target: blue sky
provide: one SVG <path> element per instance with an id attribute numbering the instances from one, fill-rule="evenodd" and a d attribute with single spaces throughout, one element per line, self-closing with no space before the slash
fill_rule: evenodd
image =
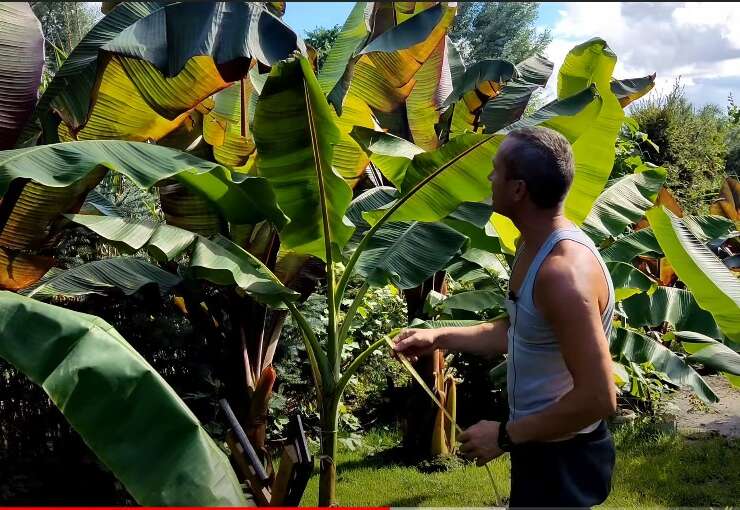
<path id="1" fill-rule="evenodd" d="M 740 99 L 740 3 L 691 3 L 673 2 L 667 3 L 577 2 L 545 2 L 540 5 L 538 27 L 551 29 L 553 40 L 545 52 L 547 57 L 555 63 L 555 72 L 571 47 L 595 36 L 603 37 L 619 57 L 614 73 L 618 78 L 635 77 L 657 73 L 656 90 L 667 92 L 679 77 L 688 96 L 696 106 L 714 102 L 724 108 L 729 93 Z M 284 20 L 302 35 L 308 30 L 319 26 L 328 27 L 343 23 L 354 4 L 350 2 L 288 2 Z M 546 89 L 548 95 L 554 95 L 554 78 Z"/>
<path id="2" fill-rule="evenodd" d="M 325 27 L 330 27 L 337 24 L 342 25 L 355 2 L 288 2 L 284 19 L 286 23 L 303 35 L 309 30 L 318 26 Z M 558 10 L 562 7 L 560 2 L 551 2 L 540 5 L 538 24 L 542 26 L 552 26 L 558 17 Z"/>

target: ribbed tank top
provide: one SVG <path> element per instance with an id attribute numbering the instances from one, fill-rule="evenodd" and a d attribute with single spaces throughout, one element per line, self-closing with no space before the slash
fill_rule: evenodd
<path id="1" fill-rule="evenodd" d="M 572 377 L 564 361 L 554 331 L 534 305 L 533 294 L 535 280 L 541 265 L 557 243 L 563 240 L 575 241 L 587 247 L 594 255 L 603 269 L 609 291 L 608 303 L 602 315 L 602 321 L 606 339 L 610 337 L 615 300 L 613 284 L 609 272 L 594 243 L 579 228 L 567 229 L 556 229 L 550 234 L 533 259 L 514 301 L 507 299 L 505 303 L 511 321 L 508 331 L 507 383 L 511 421 L 515 420 L 541 411 L 560 399 L 573 388 Z M 598 421 L 578 432 L 590 432 L 598 426 Z"/>

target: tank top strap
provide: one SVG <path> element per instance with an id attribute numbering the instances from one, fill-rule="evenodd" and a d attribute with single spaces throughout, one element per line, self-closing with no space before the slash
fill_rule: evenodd
<path id="1" fill-rule="evenodd" d="M 582 237 L 586 236 L 579 228 L 561 228 L 553 231 L 548 237 L 539 249 L 528 269 L 519 291 L 520 295 L 517 297 L 521 302 L 532 310 L 534 310 L 533 291 L 535 280 L 541 266 L 546 258 L 558 242 L 565 239 L 570 239 L 582 242 Z"/>

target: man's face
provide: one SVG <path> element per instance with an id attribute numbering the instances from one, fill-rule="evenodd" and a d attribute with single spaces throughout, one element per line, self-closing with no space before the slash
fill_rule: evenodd
<path id="1" fill-rule="evenodd" d="M 503 215 L 508 216 L 511 211 L 515 201 L 513 197 L 517 194 L 514 188 L 520 185 L 521 181 L 517 180 L 507 180 L 506 176 L 508 170 L 505 162 L 508 155 L 514 147 L 516 141 L 511 138 L 506 138 L 501 144 L 493 160 L 493 167 L 489 177 L 492 189 L 492 205 L 493 211 Z"/>

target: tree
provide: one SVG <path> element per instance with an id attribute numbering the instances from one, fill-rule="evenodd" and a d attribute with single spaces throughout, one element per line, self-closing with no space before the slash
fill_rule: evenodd
<path id="1" fill-rule="evenodd" d="M 552 39 L 549 29 L 537 30 L 536 24 L 539 2 L 460 2 L 459 12 L 450 34 L 453 41 L 457 43 L 462 57 L 467 61 L 476 61 L 495 58 L 518 62 L 544 50 Z"/>
<path id="2" fill-rule="evenodd" d="M 688 213 L 693 214 L 706 211 L 724 177 L 727 152 L 726 138 L 728 131 L 728 124 L 725 114 L 715 105 L 707 105 L 701 108 L 695 108 L 686 97 L 683 87 L 678 80 L 669 93 L 652 97 L 634 104 L 630 113 L 657 148 L 646 144 L 643 148 L 651 161 L 668 169 L 667 186 Z"/>
<path id="3" fill-rule="evenodd" d="M 41 22 L 46 44 L 47 67 L 53 74 L 58 68 L 58 56 L 66 57 L 95 23 L 100 14 L 86 2 L 66 2 L 53 0 L 34 2 L 31 5 L 34 13 Z"/>
<path id="4" fill-rule="evenodd" d="M 307 31 L 304 41 L 311 46 L 317 51 L 317 69 L 321 69 L 331 48 L 339 34 L 342 28 L 337 24 L 330 28 L 318 27 Z"/>

